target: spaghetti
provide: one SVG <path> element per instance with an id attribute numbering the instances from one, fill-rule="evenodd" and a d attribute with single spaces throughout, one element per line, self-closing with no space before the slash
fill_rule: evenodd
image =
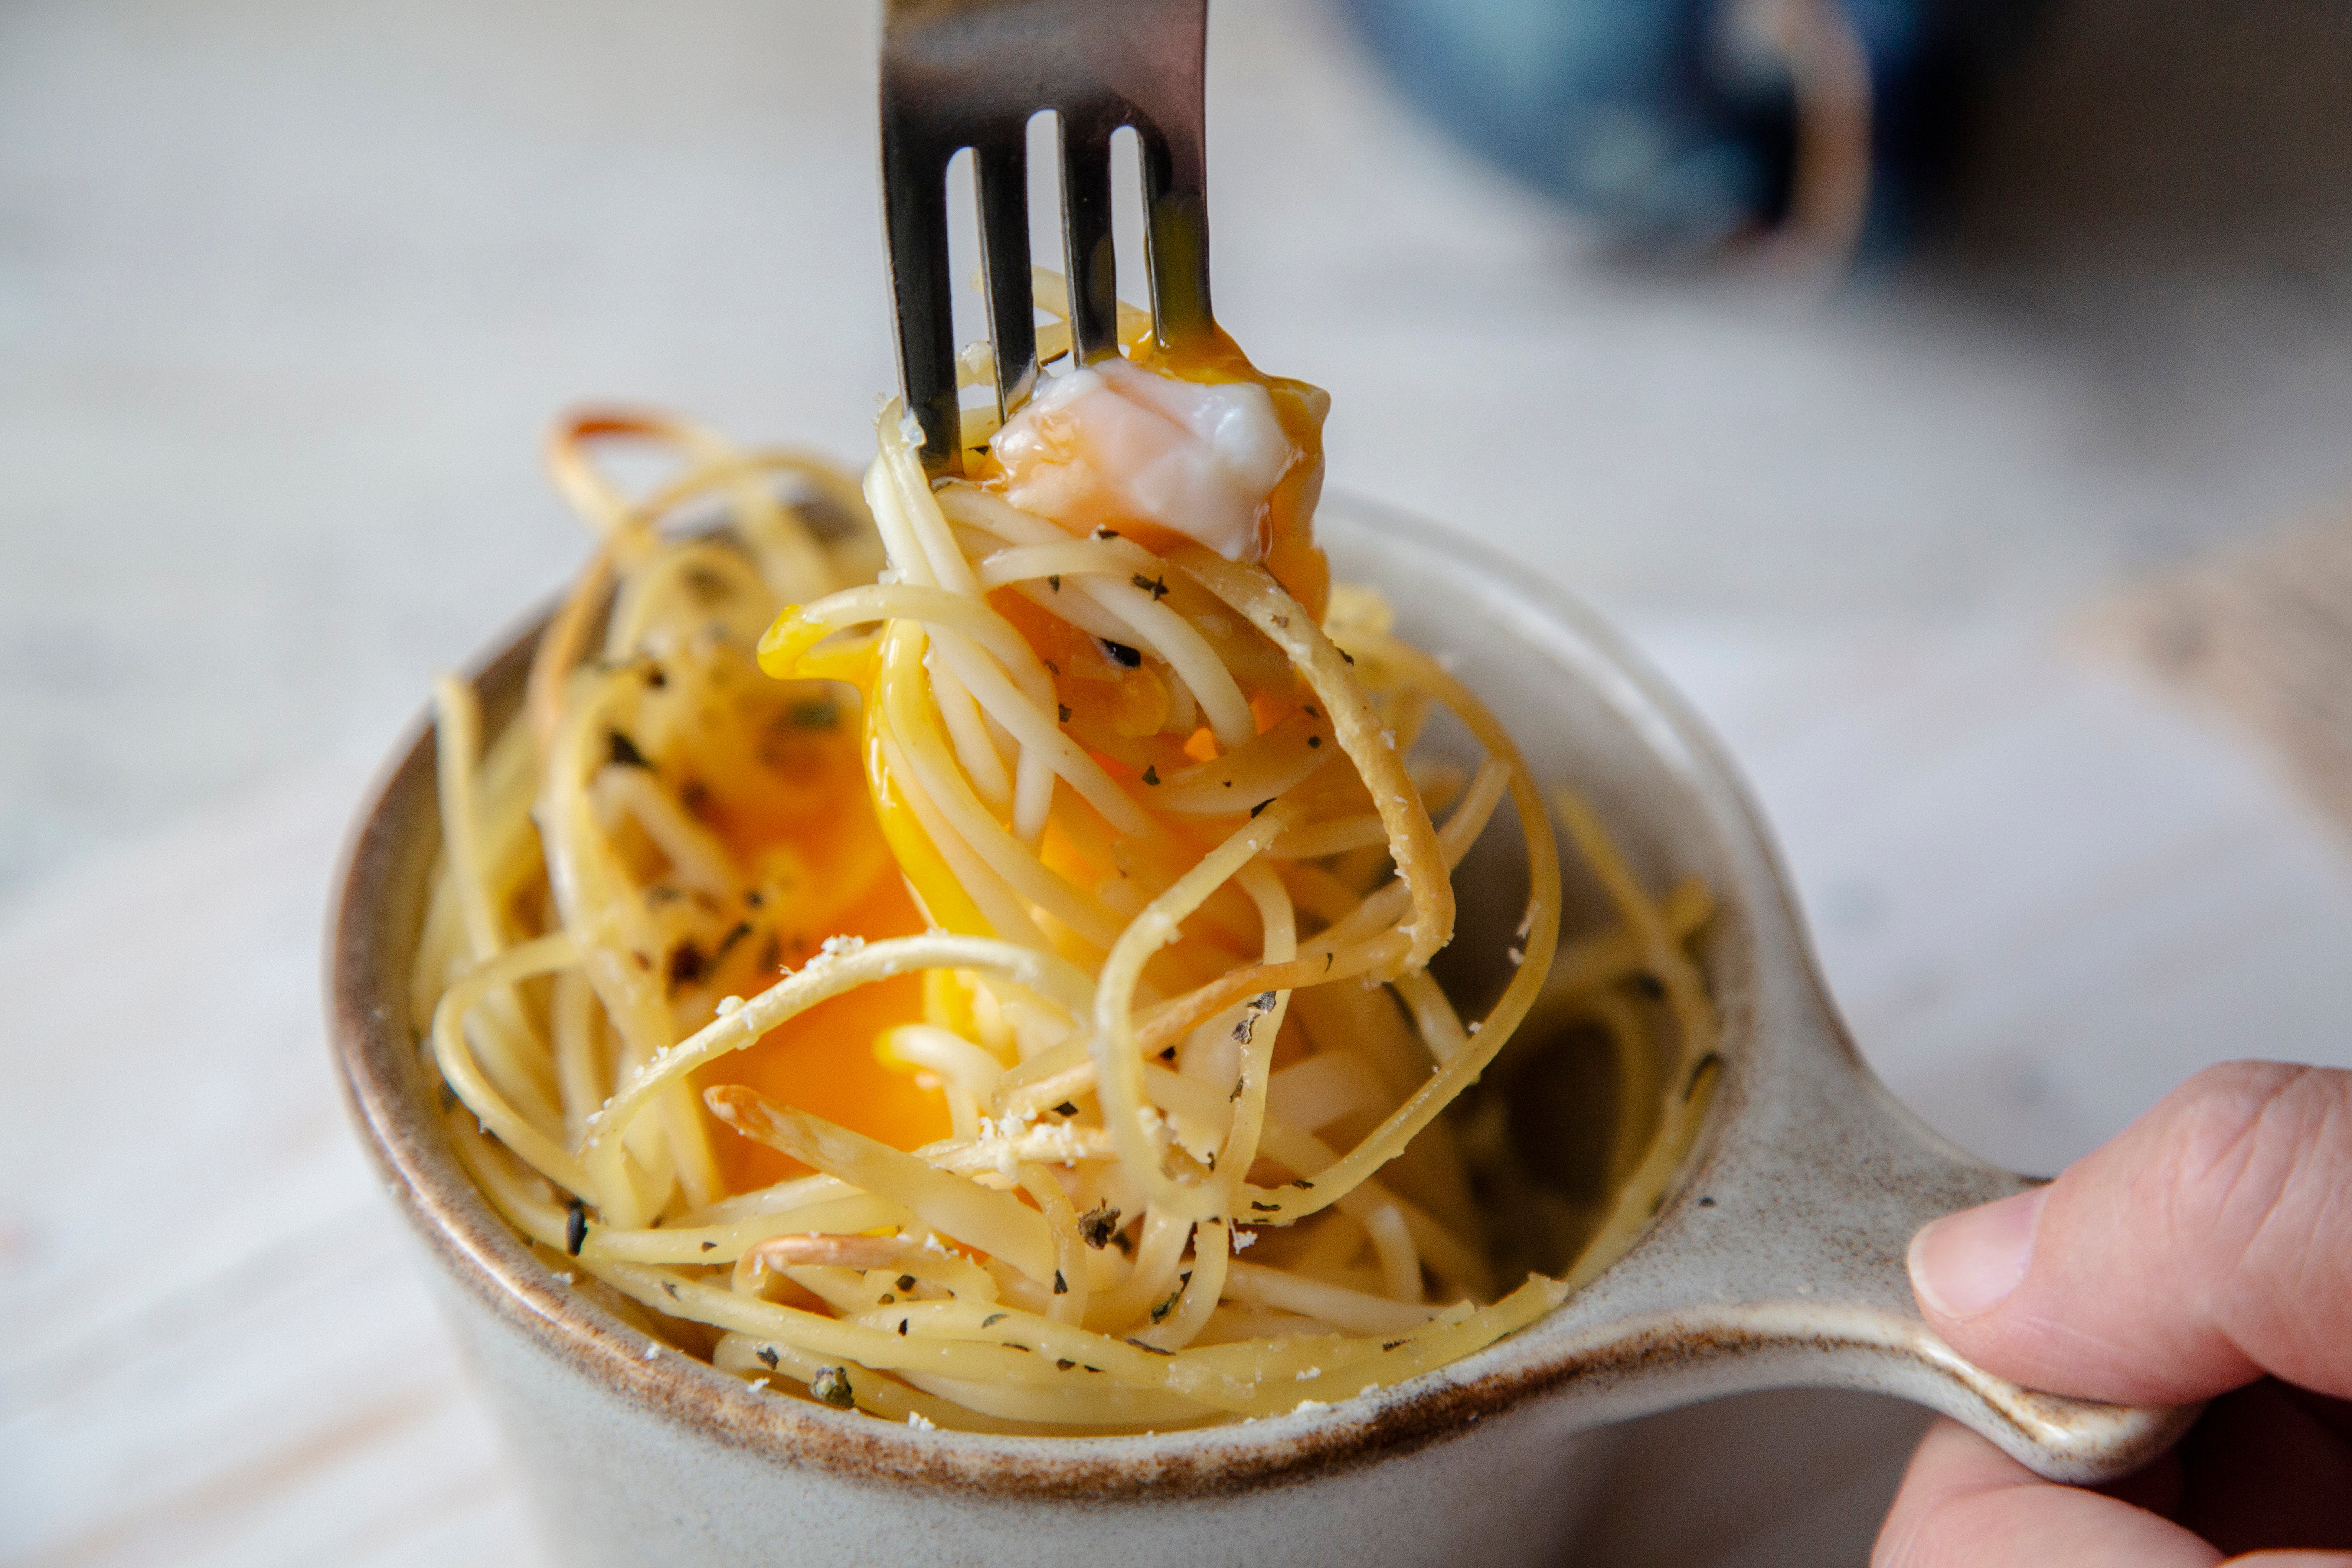
<path id="1" fill-rule="evenodd" d="M 1443 1365 L 1534 1321 L 1622 1247 L 1654 1209 L 1702 1106 L 1715 1020 L 1688 944 L 1710 911 L 1696 883 L 1653 899 L 1579 801 L 1556 805 L 1619 922 L 1565 944 L 1552 815 L 1509 737 L 1471 691 L 1391 631 L 1376 594 L 1330 585 L 1309 529 L 1320 477 L 1318 391 L 1259 376 L 1225 342 L 1177 360 L 1125 319 L 1126 356 L 1001 430 L 970 417 L 966 478 L 932 483 L 895 404 L 863 484 L 802 453 L 739 449 L 682 421 L 622 413 L 575 417 L 551 437 L 554 483 L 600 535 L 589 567 L 540 637 L 520 715 L 487 739 L 472 689 L 446 678 L 435 687 L 443 843 L 413 982 L 456 1153 L 494 1208 L 572 1283 L 651 1336 L 777 1391 L 919 1426 L 1024 1434 L 1164 1430 L 1323 1405 Z M 1529 1018 L 1601 1033 L 1616 1065 L 1601 1185 L 1578 1201 L 1529 1178 L 1496 1095 L 1478 1089 Z M 1425 966 L 1454 934 L 1454 871 L 1507 801 L 1525 844 L 1530 894 L 1501 994 L 1469 1021 Z M 1205 468 L 1146 481 L 1084 447 L 1100 419 L 1201 431 Z M 684 460 L 674 479 L 631 496 L 593 458 L 613 441 L 649 442 Z M 1443 710 L 1484 748 L 1475 769 L 1416 758 L 1423 725 Z M 721 529 L 663 530 L 715 507 Z"/>

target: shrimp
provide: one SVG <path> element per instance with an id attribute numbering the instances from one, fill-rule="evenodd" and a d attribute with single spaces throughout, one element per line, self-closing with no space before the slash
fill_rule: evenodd
<path id="1" fill-rule="evenodd" d="M 1264 555 L 1266 531 L 1261 525 L 1272 490 L 1303 454 L 1286 431 L 1266 386 L 1255 381 L 1193 382 L 1165 376 L 1116 356 L 1055 379 L 998 432 L 993 444 L 1008 501 L 1080 534 L 1122 523 L 1152 524 L 1196 542 L 1236 562 L 1254 563 Z"/>

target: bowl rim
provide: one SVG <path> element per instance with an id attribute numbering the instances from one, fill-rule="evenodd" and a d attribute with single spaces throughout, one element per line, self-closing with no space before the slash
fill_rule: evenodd
<path id="1" fill-rule="evenodd" d="M 406 954 L 415 935 L 393 930 L 394 885 L 422 875 L 439 842 L 430 709 L 411 723 L 365 796 L 336 869 L 324 957 L 330 1045 L 349 1111 L 389 1194 L 444 1276 L 550 1362 L 667 1425 L 724 1447 L 887 1487 L 925 1486 L 977 1496 L 1097 1500 L 1219 1497 L 1315 1480 L 1449 1440 L 1549 1391 L 1618 1374 L 1645 1353 L 1637 1346 L 1588 1353 L 1527 1343 L 1544 1320 L 1448 1365 L 1321 1409 L 1171 1433 L 1093 1436 L 1012 1436 L 918 1429 L 771 1395 L 631 1329 L 546 1268 L 491 1211 L 451 1154 L 429 1106 L 416 1039 L 405 1037 Z M 1723 751 L 1682 697 L 1599 616 L 1543 575 L 1451 529 L 1336 491 L 1321 510 L 1342 531 L 1444 555 L 1554 624 L 1623 684 L 1600 695 L 1619 716 L 1650 730 L 1648 747 L 1682 779 L 1699 815 L 1723 840 L 1721 901 L 1789 909 L 1785 880 L 1760 818 Z M 1682 1183 L 1707 1163 L 1740 1109 L 1748 1016 L 1734 1011 L 1720 1044 L 1727 1079 L 1679 1169 Z M 547 616 L 534 612 L 466 672 L 478 687 L 516 679 Z M 1649 1229 L 1653 1232 L 1678 1206 L 1674 1188 Z M 1639 1235 L 1594 1282 L 1641 1248 Z"/>

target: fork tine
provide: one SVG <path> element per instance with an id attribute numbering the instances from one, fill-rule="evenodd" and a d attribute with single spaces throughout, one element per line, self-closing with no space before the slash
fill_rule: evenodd
<path id="1" fill-rule="evenodd" d="M 1070 298 L 1070 319 L 1076 363 L 1096 363 L 1117 353 L 1117 264 L 1112 226 L 1110 138 L 1119 121 L 1065 105 L 1059 116 L 1063 181 L 1063 200 Z"/>
<path id="2" fill-rule="evenodd" d="M 982 261 L 994 354 L 999 416 L 1007 419 L 1028 399 L 1034 386 L 1038 368 L 1034 310 L 1027 195 L 1027 158 L 1024 127 L 997 144 L 976 148 Z"/>
<path id="3" fill-rule="evenodd" d="M 884 118 L 884 180 L 895 327 L 908 410 L 920 423 L 925 437 L 921 458 L 930 472 L 951 471 L 959 465 L 960 418 L 953 331 L 945 190 L 945 158 L 935 147 L 902 132 L 900 118 L 886 114 Z"/>
<path id="4" fill-rule="evenodd" d="M 1202 116 L 1207 11 L 1205 0 L 1178 0 L 1168 8 L 1160 34 L 1162 52 L 1151 98 L 1136 121 L 1139 134 L 1146 216 L 1145 244 L 1156 333 L 1162 344 L 1171 344 L 1205 331 L 1212 324 Z"/>

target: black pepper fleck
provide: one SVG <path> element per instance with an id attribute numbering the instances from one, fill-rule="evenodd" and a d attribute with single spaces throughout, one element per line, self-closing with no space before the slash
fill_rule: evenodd
<path id="1" fill-rule="evenodd" d="M 608 757 L 611 764 L 646 769 L 650 769 L 652 765 L 630 737 L 616 728 L 608 732 Z"/>

